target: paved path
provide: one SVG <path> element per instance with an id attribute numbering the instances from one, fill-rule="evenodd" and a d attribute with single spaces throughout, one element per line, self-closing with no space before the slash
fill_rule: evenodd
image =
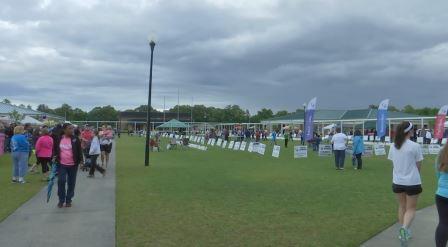
<path id="1" fill-rule="evenodd" d="M 426 247 L 435 246 L 434 237 L 435 230 L 438 222 L 438 215 L 435 206 L 431 206 L 418 211 L 417 212 L 416 216 L 411 226 L 411 229 L 413 237 L 409 243 L 409 247 Z M 362 247 L 397 247 L 401 245 L 398 239 L 398 233 L 399 225 L 395 224 L 381 233 L 371 239 L 362 245 Z"/>
<path id="2" fill-rule="evenodd" d="M 111 247 L 115 246 L 115 150 L 113 150 L 106 177 L 103 178 L 98 172 L 95 179 L 90 179 L 86 177 L 87 173 L 78 171 L 77 182 L 75 190 L 75 196 L 73 199 L 73 207 L 61 209 L 57 208 L 57 186 L 55 183 L 52 199 L 47 205 L 46 200 L 46 187 L 31 199 L 19 208 L 10 216 L 0 223 L 0 246 L 9 247 L 47 247 L 51 246 L 70 247 L 88 246 L 89 247 Z"/>

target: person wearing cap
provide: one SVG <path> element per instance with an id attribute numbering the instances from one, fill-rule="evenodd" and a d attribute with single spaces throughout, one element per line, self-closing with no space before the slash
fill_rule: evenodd
<path id="1" fill-rule="evenodd" d="M 402 243 L 407 243 L 411 236 L 409 228 L 415 215 L 419 194 L 422 193 L 422 183 L 420 173 L 423 157 L 422 151 L 420 145 L 410 140 L 413 134 L 413 126 L 411 122 L 403 122 L 397 126 L 395 139 L 393 144 L 390 148 L 388 159 L 392 161 L 393 165 L 393 179 L 392 190 L 395 194 L 399 205 L 398 210 L 398 220 L 400 225 L 399 234 L 399 238 Z"/>

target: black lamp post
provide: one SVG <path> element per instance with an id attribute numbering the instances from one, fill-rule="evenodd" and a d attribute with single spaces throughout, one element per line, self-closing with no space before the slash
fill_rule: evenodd
<path id="1" fill-rule="evenodd" d="M 149 166 L 149 148 L 150 130 L 150 122 L 151 114 L 150 110 L 151 106 L 151 102 L 152 82 L 152 78 L 153 58 L 153 53 L 155 45 L 155 43 L 152 39 L 149 43 L 151 49 L 150 64 L 149 84 L 148 100 L 147 111 L 146 137 L 145 152 L 145 166 Z"/>
<path id="2" fill-rule="evenodd" d="M 304 116 L 303 119 L 303 138 L 302 142 L 303 144 L 301 145 L 304 145 L 306 137 L 306 131 L 305 133 L 306 125 L 306 108 L 307 104 L 305 103 L 303 103 Z"/>

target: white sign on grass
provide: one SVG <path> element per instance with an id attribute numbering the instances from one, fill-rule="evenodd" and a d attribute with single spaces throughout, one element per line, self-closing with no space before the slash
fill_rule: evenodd
<path id="1" fill-rule="evenodd" d="M 443 138 L 441 144 L 443 145 L 447 144 L 447 140 L 448 140 L 447 138 Z"/>
<path id="2" fill-rule="evenodd" d="M 214 146 L 215 146 L 216 142 L 216 139 L 212 139 L 212 141 L 211 145 Z"/>
<path id="3" fill-rule="evenodd" d="M 242 142 L 240 146 L 240 151 L 245 151 L 247 143 L 246 142 Z"/>
<path id="4" fill-rule="evenodd" d="M 221 146 L 222 144 L 222 139 L 219 138 L 216 143 L 217 146 Z"/>
<path id="5" fill-rule="evenodd" d="M 417 143 L 418 143 L 422 144 L 424 140 L 423 137 L 417 137 Z"/>
<path id="6" fill-rule="evenodd" d="M 294 158 L 307 158 L 307 146 L 294 146 Z"/>
<path id="7" fill-rule="evenodd" d="M 226 148 L 227 142 L 225 139 L 222 143 L 222 148 Z"/>
<path id="8" fill-rule="evenodd" d="M 353 145 L 352 144 L 348 144 L 346 149 L 346 153 L 349 155 L 353 155 Z"/>
<path id="9" fill-rule="evenodd" d="M 278 158 L 280 154 L 280 146 L 278 145 L 274 145 L 272 153 L 272 156 Z"/>
<path id="10" fill-rule="evenodd" d="M 438 155 L 441 149 L 441 146 L 437 144 L 430 144 L 432 145 L 428 145 L 428 148 L 429 154 L 433 154 Z"/>
<path id="11" fill-rule="evenodd" d="M 364 152 L 364 156 L 368 157 L 373 156 L 374 152 L 374 150 L 373 145 L 365 145 Z"/>
<path id="12" fill-rule="evenodd" d="M 230 141 L 228 148 L 228 149 L 232 149 L 234 145 L 235 142 L 234 141 Z"/>
<path id="13" fill-rule="evenodd" d="M 381 156 L 386 155 L 386 153 L 385 144 L 379 143 L 380 144 L 375 144 L 374 147 L 374 152 L 376 156 Z"/>
<path id="14" fill-rule="evenodd" d="M 421 148 L 423 156 L 424 155 L 428 155 L 429 153 L 429 149 L 427 144 L 421 144 Z"/>
<path id="15" fill-rule="evenodd" d="M 211 145 L 211 143 L 212 139 L 208 139 L 207 144 L 207 145 Z"/>
<path id="16" fill-rule="evenodd" d="M 235 142 L 233 149 L 233 150 L 238 151 L 240 147 L 241 143 L 242 142 Z"/>
<path id="17" fill-rule="evenodd" d="M 266 147 L 266 145 L 262 143 L 259 143 L 258 145 L 257 152 L 262 155 L 264 155 Z"/>
<path id="18" fill-rule="evenodd" d="M 368 138 L 370 137 L 366 136 L 363 136 L 363 140 L 366 141 L 370 140 Z"/>
<path id="19" fill-rule="evenodd" d="M 248 151 L 249 152 L 253 152 L 253 148 L 254 148 L 253 142 L 250 142 L 248 148 L 247 152 Z"/>
<path id="20" fill-rule="evenodd" d="M 388 142 L 388 144 L 391 140 L 390 136 L 386 136 L 385 138 L 385 142 Z"/>
<path id="21" fill-rule="evenodd" d="M 319 146 L 319 150 L 318 155 L 321 156 L 331 156 L 332 154 L 332 145 L 328 145 L 322 144 L 320 145 Z"/>

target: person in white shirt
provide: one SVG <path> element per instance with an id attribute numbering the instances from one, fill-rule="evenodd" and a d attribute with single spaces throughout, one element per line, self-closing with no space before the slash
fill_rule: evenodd
<path id="1" fill-rule="evenodd" d="M 94 136 L 91 143 L 89 151 L 89 155 L 91 160 L 91 166 L 90 168 L 88 177 L 93 178 L 94 176 L 95 170 L 98 170 L 104 177 L 106 173 L 106 170 L 97 164 L 97 160 L 101 152 L 99 137 L 99 133 L 97 129 L 94 132 Z"/>
<path id="2" fill-rule="evenodd" d="M 396 196 L 399 205 L 398 214 L 398 220 L 401 226 L 399 233 L 399 238 L 402 243 L 406 243 L 410 238 L 410 234 L 409 227 L 415 215 L 416 208 L 419 195 L 422 191 L 420 172 L 423 156 L 422 151 L 419 144 L 411 141 L 410 139 L 413 134 L 413 126 L 411 122 L 404 122 L 397 126 L 394 143 L 390 148 L 388 158 L 393 164 L 393 180 L 392 189 Z"/>
<path id="3" fill-rule="evenodd" d="M 431 144 L 432 136 L 431 130 L 427 130 L 425 136 L 425 140 L 426 140 L 425 144 Z"/>
<path id="4" fill-rule="evenodd" d="M 341 133 L 341 128 L 336 128 L 336 134 L 332 136 L 331 142 L 333 145 L 333 149 L 335 157 L 335 162 L 336 170 L 344 170 L 345 155 L 346 145 L 348 138 L 344 133 Z"/>

